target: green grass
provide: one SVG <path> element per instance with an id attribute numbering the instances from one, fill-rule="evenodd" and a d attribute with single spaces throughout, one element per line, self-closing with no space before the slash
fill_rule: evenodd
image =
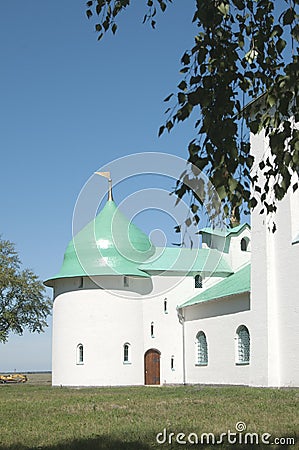
<path id="1" fill-rule="evenodd" d="M 251 445 L 230 445 L 225 446 L 168 444 L 160 445 L 156 442 L 156 434 L 166 429 L 170 432 L 197 433 L 210 432 L 218 435 L 229 430 L 235 433 L 235 424 L 239 421 L 246 422 L 248 432 L 269 433 L 275 437 L 294 437 L 299 429 L 298 407 L 299 389 L 267 389 L 240 387 L 204 387 L 200 386 L 174 387 L 87 388 L 83 389 L 53 388 L 47 385 L 34 385 L 31 379 L 28 384 L 18 385 L 0 386 L 0 449 L 19 450 L 31 449 L 64 450 L 87 450 L 91 449 L 120 450 L 134 449 L 139 450 L 183 448 L 220 448 L 251 449 Z M 260 448 L 279 449 L 296 448 L 296 446 L 259 445 Z"/>

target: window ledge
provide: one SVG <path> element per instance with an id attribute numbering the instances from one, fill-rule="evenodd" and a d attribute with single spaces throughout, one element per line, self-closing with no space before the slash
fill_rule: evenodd
<path id="1" fill-rule="evenodd" d="M 76 365 L 84 365 L 84 362 L 77 362 Z"/>
<path id="2" fill-rule="evenodd" d="M 198 367 L 199 366 L 208 366 L 208 363 L 197 363 L 194 365 Z"/>
<path id="3" fill-rule="evenodd" d="M 129 361 L 123 361 L 123 365 L 130 365 L 133 364 Z"/>
<path id="4" fill-rule="evenodd" d="M 247 362 L 237 362 L 235 363 L 237 366 L 241 366 L 248 365 L 251 363 Z"/>

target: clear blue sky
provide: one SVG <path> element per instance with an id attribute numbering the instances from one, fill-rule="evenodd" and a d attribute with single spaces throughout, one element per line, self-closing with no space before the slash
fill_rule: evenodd
<path id="1" fill-rule="evenodd" d="M 195 30 L 191 25 L 194 1 L 179 0 L 164 14 L 157 16 L 157 29 L 153 30 L 142 21 L 146 8 L 143 1 L 132 2 L 134 6 L 123 15 L 116 36 L 108 35 L 98 44 L 93 21 L 88 21 L 85 15 L 85 1 L 77 0 L 26 1 L 16 0 L 12 2 L 0 2 L 1 73 L 0 133 L 1 153 L 1 221 L 0 232 L 4 238 L 14 241 L 24 265 L 31 268 L 44 280 L 59 271 L 66 245 L 71 238 L 73 209 L 80 191 L 93 172 L 114 159 L 140 152 L 162 152 L 187 157 L 187 144 L 194 136 L 193 125 L 189 123 L 177 127 L 172 133 L 157 137 L 158 128 L 164 122 L 166 105 L 163 100 L 180 81 L 180 58 L 186 49 L 191 47 Z M 50 326 L 44 334 L 26 334 L 22 337 L 12 336 L 7 344 L 0 346 L 0 371 L 51 370 L 51 319 Z M 121 202 L 127 194 L 143 186 L 138 177 L 115 191 L 116 202 Z M 139 225 L 149 232 L 157 227 L 156 220 L 152 222 L 148 211 L 143 218 L 136 218 Z M 164 217 L 165 231 L 170 241 L 177 241 L 171 220 Z M 163 180 L 161 186 L 171 188 L 175 183 Z"/>

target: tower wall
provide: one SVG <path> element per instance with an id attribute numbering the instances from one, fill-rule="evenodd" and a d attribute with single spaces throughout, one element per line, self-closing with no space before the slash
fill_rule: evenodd
<path id="1" fill-rule="evenodd" d="M 53 358 L 52 365 L 53 385 L 60 385 L 93 386 L 143 384 L 143 342 L 141 338 L 142 334 L 142 300 L 137 298 L 127 299 L 125 290 L 110 291 L 97 288 L 85 288 L 78 290 L 74 290 L 74 279 L 56 281 L 56 291 L 61 291 L 54 300 L 53 315 Z M 132 356 L 131 364 L 124 363 L 123 347 L 125 343 L 129 343 Z M 83 364 L 78 362 L 77 348 L 79 344 L 83 344 Z"/>
<path id="2" fill-rule="evenodd" d="M 255 319 L 254 326 L 255 341 L 252 362 L 252 375 L 251 384 L 269 386 L 299 386 L 299 361 L 298 357 L 299 335 L 299 308 L 298 304 L 299 292 L 298 272 L 299 250 L 299 244 L 292 244 L 296 227 L 294 224 L 298 216 L 299 204 L 298 193 L 289 192 L 282 201 L 277 203 L 277 212 L 272 218 L 276 225 L 277 231 L 273 234 L 271 230 L 272 223 L 270 218 L 265 214 L 259 214 L 259 206 L 252 212 L 252 257 L 251 266 L 252 270 L 251 283 L 252 315 Z M 262 160 L 268 152 L 268 145 L 263 133 L 252 137 L 252 149 L 257 162 Z"/>

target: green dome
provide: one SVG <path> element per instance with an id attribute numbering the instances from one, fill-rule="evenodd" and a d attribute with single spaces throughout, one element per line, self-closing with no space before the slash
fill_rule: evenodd
<path id="1" fill-rule="evenodd" d="M 66 250 L 62 267 L 59 273 L 55 276 L 47 280 L 46 284 L 51 286 L 51 280 L 68 277 L 106 275 L 131 275 L 147 277 L 149 276 L 137 267 L 155 253 L 155 249 L 147 235 L 126 218 L 119 210 L 113 200 L 109 200 L 97 217 L 85 226 L 69 243 Z"/>

